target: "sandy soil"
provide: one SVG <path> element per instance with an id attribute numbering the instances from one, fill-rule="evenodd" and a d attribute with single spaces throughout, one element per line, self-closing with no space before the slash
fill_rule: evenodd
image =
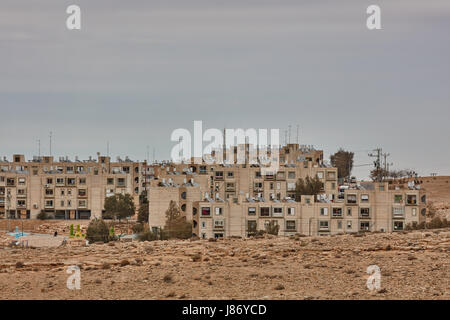
<path id="1" fill-rule="evenodd" d="M 360 237 L 345 235 L 329 237 L 308 237 L 249 239 L 228 239 L 212 242 L 203 240 L 191 241 L 168 241 L 97 244 L 86 247 L 70 247 L 27 249 L 0 248 L 0 290 L 2 299 L 387 299 L 450 299 L 450 229 L 424 232 L 413 232 L 401 234 L 370 234 Z M 381 268 L 381 289 L 373 291 L 366 288 L 367 267 L 374 264 Z M 81 269 L 81 290 L 68 290 L 66 283 L 69 276 L 66 272 L 69 265 L 79 265 Z"/>

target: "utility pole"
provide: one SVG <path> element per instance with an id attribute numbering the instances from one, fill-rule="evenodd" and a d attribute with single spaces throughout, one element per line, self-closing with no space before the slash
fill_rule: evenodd
<path id="1" fill-rule="evenodd" d="M 383 175 L 381 171 L 381 162 L 382 148 L 377 148 L 373 150 L 376 153 L 369 153 L 368 156 L 370 157 L 374 157 L 377 159 L 373 162 L 377 175 L 377 181 L 380 182 L 382 181 L 383 177 Z"/>
<path id="2" fill-rule="evenodd" d="M 387 178 L 389 168 L 389 164 L 387 162 L 387 157 L 390 156 L 390 153 L 384 153 L 382 154 L 384 158 L 384 170 L 383 174 L 384 178 Z"/>

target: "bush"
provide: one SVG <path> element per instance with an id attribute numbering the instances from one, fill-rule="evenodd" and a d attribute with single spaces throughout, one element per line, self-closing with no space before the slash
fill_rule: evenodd
<path id="1" fill-rule="evenodd" d="M 101 219 L 93 219 L 89 224 L 86 234 L 86 238 L 90 243 L 99 242 L 103 242 L 105 243 L 110 241 L 111 239 L 109 229 L 107 224 Z"/>
<path id="2" fill-rule="evenodd" d="M 144 232 L 144 225 L 142 223 L 138 223 L 134 225 L 133 224 L 132 231 L 133 229 L 133 233 L 140 233 Z"/>
<path id="3" fill-rule="evenodd" d="M 42 211 L 37 215 L 37 219 L 41 220 L 45 220 L 50 218 L 48 214 L 46 212 Z"/>
<path id="4" fill-rule="evenodd" d="M 146 230 L 138 234 L 138 240 L 141 241 L 151 241 L 160 240 L 160 236 L 159 238 L 158 235 L 159 234 L 149 231 L 151 230 Z M 165 239 L 161 239 L 162 240 L 167 240 Z"/>

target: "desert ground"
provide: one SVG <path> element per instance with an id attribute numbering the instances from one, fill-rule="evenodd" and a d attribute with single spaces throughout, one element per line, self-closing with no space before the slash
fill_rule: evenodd
<path id="1" fill-rule="evenodd" d="M 233 238 L 214 241 L 202 240 L 179 240 L 144 242 L 115 242 L 77 246 L 72 242 L 53 248 L 13 248 L 9 246 L 4 234 L 0 234 L 0 285 L 1 299 L 203 299 L 450 299 L 450 228 L 443 229 L 410 231 L 392 234 L 379 233 L 322 237 L 276 237 L 267 235 L 262 238 L 245 239 Z M 439 177 L 425 179 L 429 201 L 440 206 L 439 211 L 443 216 L 449 213 L 450 177 Z M 57 230 L 59 234 L 69 234 L 68 222 L 52 222 L 28 221 L 26 228 L 50 234 Z M 367 267 L 377 265 L 381 270 L 381 288 L 369 290 L 366 284 L 368 278 Z M 80 266 L 80 289 L 68 290 L 67 281 L 71 275 L 67 271 L 70 266 Z"/>
<path id="2" fill-rule="evenodd" d="M 94 244 L 87 247 L 75 247 L 65 246 L 54 248 L 14 249 L 6 247 L 0 249 L 0 287 L 3 299 L 450 299 L 450 228 L 424 232 L 418 231 L 400 234 L 368 234 L 361 236 L 343 235 L 327 237 L 298 237 L 284 238 L 266 237 L 262 239 L 227 239 L 215 241 L 199 240 L 194 241 L 114 242 L 107 244 Z M 366 287 L 367 269 L 372 264 L 381 268 L 381 287 L 377 290 L 370 290 Z M 72 264 L 80 267 L 81 285 L 79 290 L 69 290 L 66 283 L 69 276 L 66 271 Z"/>

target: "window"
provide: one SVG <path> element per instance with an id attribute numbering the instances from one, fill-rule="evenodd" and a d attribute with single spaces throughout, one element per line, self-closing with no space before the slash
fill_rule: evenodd
<path id="1" fill-rule="evenodd" d="M 67 207 L 71 207 L 71 200 L 67 200 Z"/>
<path id="2" fill-rule="evenodd" d="M 201 225 L 202 229 L 205 229 L 206 227 L 206 222 L 204 221 L 202 221 Z"/>
<path id="3" fill-rule="evenodd" d="M 324 175 L 324 173 L 322 172 L 317 172 L 317 175 L 318 179 L 323 179 Z"/>
<path id="4" fill-rule="evenodd" d="M 86 178 L 79 178 L 79 184 L 84 185 L 86 184 Z"/>
<path id="5" fill-rule="evenodd" d="M 261 172 L 260 171 L 256 171 L 255 174 L 255 178 L 261 178 Z"/>
<path id="6" fill-rule="evenodd" d="M 83 197 L 87 196 L 87 192 L 86 189 L 79 189 L 78 192 L 78 196 Z"/>
<path id="7" fill-rule="evenodd" d="M 60 191 L 61 196 L 64 196 L 65 195 L 65 191 L 66 190 L 62 189 Z"/>
<path id="8" fill-rule="evenodd" d="M 342 229 L 342 222 L 343 221 L 339 220 L 337 222 L 337 229 Z"/>
<path id="9" fill-rule="evenodd" d="M 319 221 L 319 229 L 323 230 L 324 229 L 328 229 L 329 226 L 329 222 L 327 221 Z"/>
<path id="10" fill-rule="evenodd" d="M 331 188 L 332 190 L 336 189 L 336 185 L 333 181 L 331 184 Z"/>
<path id="11" fill-rule="evenodd" d="M 53 184 L 53 179 L 51 178 L 47 178 L 47 184 Z"/>
<path id="12" fill-rule="evenodd" d="M 45 189 L 45 195 L 48 196 L 52 196 L 54 194 L 54 190 L 52 189 Z"/>
<path id="13" fill-rule="evenodd" d="M 60 205 L 62 207 L 64 207 L 65 203 L 64 200 L 61 200 Z"/>
<path id="14" fill-rule="evenodd" d="M 107 178 L 107 184 L 110 185 L 114 185 L 114 178 Z"/>
<path id="15" fill-rule="evenodd" d="M 210 216 L 210 207 L 202 207 L 201 210 L 201 215 L 204 216 Z"/>
<path id="16" fill-rule="evenodd" d="M 45 200 L 45 208 L 53 208 L 53 200 Z"/>
<path id="17" fill-rule="evenodd" d="M 222 215 L 223 213 L 223 208 L 221 207 L 215 207 L 215 215 Z"/>
<path id="18" fill-rule="evenodd" d="M 363 217 L 369 217 L 370 215 L 370 209 L 368 208 L 360 208 L 360 216 Z"/>
<path id="19" fill-rule="evenodd" d="M 290 215 L 291 216 L 295 215 L 295 209 L 294 207 L 291 207 L 287 208 L 287 215 Z"/>
<path id="20" fill-rule="evenodd" d="M 17 200 L 17 205 L 19 208 L 23 208 L 26 207 L 26 200 Z"/>
<path id="21" fill-rule="evenodd" d="M 223 173 L 223 171 L 219 171 L 215 172 L 215 178 L 218 180 L 222 180 L 224 176 Z"/>
<path id="22" fill-rule="evenodd" d="M 120 186 L 125 186 L 125 178 L 118 178 L 117 181 L 117 185 Z"/>
<path id="23" fill-rule="evenodd" d="M 323 216 L 328 216 L 328 208 L 321 208 L 320 211 L 320 215 Z"/>
<path id="24" fill-rule="evenodd" d="M 287 185 L 287 190 L 290 191 L 295 191 L 296 189 L 296 183 L 294 182 L 288 182 Z"/>
<path id="25" fill-rule="evenodd" d="M 214 228 L 221 229 L 225 228 L 224 227 L 224 220 L 214 220 Z"/>
<path id="26" fill-rule="evenodd" d="M 384 191 L 385 189 L 384 184 L 380 184 L 379 187 L 379 191 Z"/>
<path id="27" fill-rule="evenodd" d="M 404 215 L 404 208 L 402 207 L 393 207 L 393 213 L 394 217 L 396 216 L 400 216 L 400 217 Z"/>
<path id="28" fill-rule="evenodd" d="M 248 210 L 248 215 L 252 216 L 256 215 L 256 208 L 254 207 L 249 207 Z"/>
<path id="29" fill-rule="evenodd" d="M 18 195 L 25 195 L 26 194 L 25 189 L 18 189 L 17 192 Z"/>
<path id="30" fill-rule="evenodd" d="M 18 184 L 21 185 L 25 185 L 26 181 L 26 179 L 24 178 L 19 178 L 18 180 Z"/>
<path id="31" fill-rule="evenodd" d="M 257 221 L 253 220 L 249 220 L 248 222 L 247 220 L 247 230 L 250 234 L 256 232 L 257 230 Z"/>
<path id="32" fill-rule="evenodd" d="M 180 208 L 181 210 L 181 211 L 185 212 L 186 210 L 186 204 L 182 204 Z"/>
<path id="33" fill-rule="evenodd" d="M 70 189 L 68 189 L 67 192 L 68 195 L 72 195 L 72 190 Z"/>
<path id="34" fill-rule="evenodd" d="M 263 183 L 259 182 L 255 182 L 257 183 L 254 183 L 254 189 L 257 190 L 261 190 L 263 187 Z"/>
<path id="35" fill-rule="evenodd" d="M 270 215 L 270 208 L 268 207 L 261 207 L 260 210 L 260 216 L 263 217 L 269 217 Z"/>
<path id="36" fill-rule="evenodd" d="M 369 195 L 367 194 L 362 194 L 361 197 L 361 202 L 369 202 Z"/>
<path id="37" fill-rule="evenodd" d="M 421 198 L 421 202 L 424 203 L 426 203 L 426 195 L 423 195 Z"/>
<path id="38" fill-rule="evenodd" d="M 368 222 L 360 222 L 360 230 L 363 231 L 370 231 L 370 223 Z"/>
<path id="39" fill-rule="evenodd" d="M 186 200 L 187 196 L 186 192 L 185 191 L 181 193 L 181 198 L 184 200 Z"/>
<path id="40" fill-rule="evenodd" d="M 401 195 L 394 195 L 394 202 L 397 203 L 402 203 L 403 201 L 403 196 Z"/>
<path id="41" fill-rule="evenodd" d="M 288 178 L 291 179 L 295 179 L 295 171 L 289 171 L 288 174 Z"/>
<path id="42" fill-rule="evenodd" d="M 277 179 L 284 180 L 285 178 L 285 172 L 278 172 L 277 175 Z"/>
<path id="43" fill-rule="evenodd" d="M 417 203 L 417 196 L 415 195 L 407 195 L 407 204 L 412 205 L 416 205 Z"/>
<path id="44" fill-rule="evenodd" d="M 330 179 L 335 179 L 336 177 L 336 173 L 333 171 L 329 171 L 331 172 L 327 172 L 327 178 Z"/>
<path id="45" fill-rule="evenodd" d="M 234 172 L 230 171 L 227 172 L 227 177 L 229 178 L 233 178 L 234 176 Z"/>
<path id="46" fill-rule="evenodd" d="M 332 210 L 332 216 L 335 217 L 342 217 L 342 208 L 332 208 L 333 212 Z"/>
<path id="47" fill-rule="evenodd" d="M 417 208 L 412 208 L 412 216 L 416 216 L 417 214 Z"/>
<path id="48" fill-rule="evenodd" d="M 296 224 L 295 220 L 287 220 L 286 223 L 286 231 L 296 231 Z"/>
<path id="49" fill-rule="evenodd" d="M 273 216 L 275 217 L 279 217 L 283 216 L 283 208 L 281 207 L 274 207 L 273 210 Z"/>
<path id="50" fill-rule="evenodd" d="M 79 200 L 78 205 L 80 208 L 85 208 L 87 205 L 87 201 L 85 200 Z"/>
<path id="51" fill-rule="evenodd" d="M 56 184 L 59 185 L 64 185 L 65 183 L 65 179 L 63 178 L 56 178 Z"/>
<path id="52" fill-rule="evenodd" d="M 398 231 L 403 230 L 403 221 L 394 221 L 393 223 L 393 227 L 394 231 Z"/>
<path id="53" fill-rule="evenodd" d="M 357 202 L 357 198 L 356 194 L 348 194 L 347 197 L 347 203 L 350 204 L 356 204 Z"/>
<path id="54" fill-rule="evenodd" d="M 352 216 L 352 208 L 347 208 L 347 216 Z"/>
<path id="55" fill-rule="evenodd" d="M 353 221 L 349 220 L 347 222 L 347 229 L 352 229 L 352 222 Z"/>

